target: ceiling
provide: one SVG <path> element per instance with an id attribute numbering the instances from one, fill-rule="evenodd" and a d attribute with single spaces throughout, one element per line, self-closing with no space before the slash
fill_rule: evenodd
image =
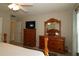
<path id="1" fill-rule="evenodd" d="M 34 7 L 31 8 L 30 11 L 32 14 L 37 13 L 35 14 L 40 13 L 48 12 L 55 11 L 60 11 L 70 9 L 72 9 L 74 4 L 69 3 L 71 4 L 63 3 L 40 3 L 38 4 L 34 4 Z"/>
<path id="2" fill-rule="evenodd" d="M 25 7 L 27 11 L 28 12 L 25 12 L 21 10 L 22 11 L 10 12 L 13 14 L 20 17 L 25 17 L 27 15 L 37 15 L 51 12 L 61 11 L 68 10 L 72 10 L 75 4 L 76 3 L 33 3 L 33 6 L 29 7 Z M 5 11 L 10 11 L 8 7 L 7 8 L 8 4 L 6 3 L 2 4 L 4 3 L 0 3 L 0 10 Z"/>

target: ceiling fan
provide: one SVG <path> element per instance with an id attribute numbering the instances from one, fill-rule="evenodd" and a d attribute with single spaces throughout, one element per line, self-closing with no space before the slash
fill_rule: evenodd
<path id="1" fill-rule="evenodd" d="M 14 11 L 23 10 L 21 11 L 27 12 L 27 10 L 28 8 L 26 7 L 30 7 L 34 4 L 30 3 L 11 3 L 13 4 L 9 4 L 8 7 L 10 9 Z"/>

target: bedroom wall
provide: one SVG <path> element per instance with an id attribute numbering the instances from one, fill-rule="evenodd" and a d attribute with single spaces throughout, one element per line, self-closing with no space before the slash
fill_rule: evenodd
<path id="1" fill-rule="evenodd" d="M 3 23 L 2 28 L 3 26 L 2 31 L 2 33 L 7 33 L 7 40 L 9 43 L 10 37 L 10 13 L 8 12 L 4 12 L 6 11 L 2 12 L 4 11 L 0 11 L 0 17 L 4 18 L 3 19 Z M 3 36 L 2 37 L 3 39 Z"/>
<path id="2" fill-rule="evenodd" d="M 27 21 L 35 20 L 36 22 L 36 32 L 37 30 L 36 35 L 37 33 L 36 38 L 37 42 L 36 43 L 37 48 L 39 45 L 39 35 L 44 35 L 44 22 L 50 18 L 55 18 L 59 20 L 61 20 L 61 35 L 65 37 L 65 42 L 66 50 L 67 48 L 70 53 L 72 50 L 72 11 L 59 11 L 57 12 L 58 11 L 54 12 L 38 15 L 29 15 L 28 17 L 24 18 L 23 22 L 24 20 L 24 22 Z M 23 28 L 25 26 L 24 24 Z"/>
<path id="3" fill-rule="evenodd" d="M 0 43 L 2 40 L 1 41 L 2 38 L 2 27 L 3 21 L 1 16 L 0 18 Z"/>

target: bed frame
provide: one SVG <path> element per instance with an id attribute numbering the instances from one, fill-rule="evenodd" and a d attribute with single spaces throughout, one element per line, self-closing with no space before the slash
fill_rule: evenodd
<path id="1" fill-rule="evenodd" d="M 45 56 L 48 56 L 49 55 L 48 51 L 49 53 L 48 48 L 48 36 L 45 36 L 44 39 L 45 45 L 44 52 Z"/>

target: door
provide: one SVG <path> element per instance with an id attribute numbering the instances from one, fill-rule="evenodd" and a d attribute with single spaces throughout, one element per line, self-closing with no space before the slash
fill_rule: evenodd
<path id="1" fill-rule="evenodd" d="M 11 40 L 9 41 L 13 42 L 22 43 L 22 26 L 20 21 L 12 20 L 11 23 Z"/>
<path id="2" fill-rule="evenodd" d="M 2 17 L 0 17 L 0 43 L 2 40 Z"/>
<path id="3" fill-rule="evenodd" d="M 10 41 L 15 41 L 16 39 L 16 22 L 17 21 L 13 20 L 11 22 L 11 37 Z"/>

